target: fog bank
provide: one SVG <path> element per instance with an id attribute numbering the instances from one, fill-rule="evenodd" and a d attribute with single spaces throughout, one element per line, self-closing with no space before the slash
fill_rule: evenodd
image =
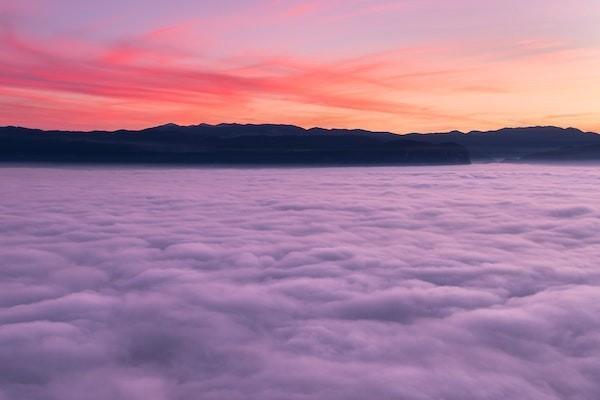
<path id="1" fill-rule="evenodd" d="M 0 400 L 9 400 L 333 399 L 600 399 L 600 172 L 597 168 L 512 165 L 477 165 L 466 167 L 277 169 L 190 169 L 0 168 Z"/>

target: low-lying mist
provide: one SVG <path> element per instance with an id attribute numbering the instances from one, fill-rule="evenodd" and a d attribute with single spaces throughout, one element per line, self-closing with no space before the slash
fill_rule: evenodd
<path id="1" fill-rule="evenodd" d="M 345 399 L 600 399 L 600 172 L 597 168 L 512 165 L 477 165 L 458 167 L 388 168 L 238 169 L 0 168 L 0 400 Z"/>

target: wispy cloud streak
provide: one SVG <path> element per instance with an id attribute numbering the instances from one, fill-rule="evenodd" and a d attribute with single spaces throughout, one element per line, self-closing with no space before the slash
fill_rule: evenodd
<path id="1" fill-rule="evenodd" d="M 123 6 L 121 17 L 113 15 L 109 23 L 106 14 L 115 6 L 112 2 L 94 6 L 100 16 L 65 21 L 65 12 L 81 8 L 69 0 L 61 0 L 52 7 L 44 1 L 32 2 L 26 7 L 11 3 L 0 11 L 0 86 L 13 93 L 0 101 L 19 113 L 0 112 L 1 122 L 42 127 L 103 128 L 108 119 L 69 122 L 75 110 L 94 106 L 84 100 L 77 107 L 63 109 L 62 127 L 36 113 L 35 108 L 58 109 L 40 98 L 54 96 L 56 104 L 73 103 L 73 96 L 98 98 L 92 102 L 105 106 L 106 115 L 126 115 L 126 110 L 137 109 L 141 118 L 137 123 L 123 119 L 111 122 L 111 126 L 136 127 L 163 122 L 175 116 L 180 123 L 234 121 L 307 123 L 308 119 L 329 126 L 347 127 L 358 123 L 366 128 L 402 131 L 453 128 L 488 128 L 520 122 L 543 123 L 548 115 L 584 115 L 592 112 L 593 94 L 580 95 L 588 84 L 594 85 L 599 58 L 596 43 L 559 31 L 549 34 L 542 29 L 550 11 L 537 17 L 526 11 L 520 17 L 536 28 L 516 30 L 511 38 L 499 36 L 500 22 L 492 19 L 482 35 L 472 35 L 482 19 L 508 12 L 507 5 L 491 4 L 486 8 L 469 1 L 460 1 L 455 19 L 449 18 L 452 10 L 436 1 L 418 2 L 258 1 L 250 5 L 203 6 L 184 0 L 177 11 L 163 2 L 149 2 L 144 16 L 134 13 L 133 4 Z M 564 118 L 591 129 L 588 118 Z M 535 0 L 529 0 L 528 11 L 536 7 Z M 561 18 L 579 16 L 575 11 Z M 23 104 L 32 103 L 29 113 Z M 551 86 L 547 76 L 554 76 Z M 22 96 L 37 92 L 32 98 Z"/>

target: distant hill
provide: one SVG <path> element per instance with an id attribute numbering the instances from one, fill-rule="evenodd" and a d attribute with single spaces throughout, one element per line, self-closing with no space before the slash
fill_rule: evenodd
<path id="1" fill-rule="evenodd" d="M 389 133 L 374 133 L 357 130 L 343 130 L 305 129 L 287 125 L 241 125 L 235 124 L 183 126 L 169 124 L 138 131 L 92 132 L 45 131 L 14 127 L 0 128 L 0 162 L 134 163 L 203 164 L 224 164 L 331 165 L 409 165 L 432 164 L 470 164 L 469 151 L 462 146 L 451 143 L 429 143 L 412 140 Z"/>
<path id="2" fill-rule="evenodd" d="M 600 145 L 600 135 L 572 128 L 564 129 L 550 126 L 547 127 L 507 128 L 494 131 L 483 132 L 479 131 L 473 131 L 466 133 L 456 131 L 447 133 L 415 134 L 404 135 L 408 138 L 431 143 L 451 142 L 459 144 L 465 147 L 469 150 L 473 160 L 518 160 L 525 156 L 529 157 L 532 153 L 552 152 L 567 147 L 587 146 Z M 578 157 L 574 152 L 572 157 Z"/>
<path id="3" fill-rule="evenodd" d="M 508 128 L 488 132 L 479 131 L 397 135 L 389 132 L 373 132 L 362 130 L 330 129 L 316 128 L 306 129 L 291 125 L 261 124 L 232 124 L 179 126 L 175 124 L 167 124 L 138 131 L 121 130 L 112 132 L 97 131 L 87 132 L 46 131 L 14 127 L 0 128 L 0 161 L 117 162 L 226 164 L 463 164 L 472 161 L 534 161 L 571 161 L 596 159 L 600 145 L 600 135 L 572 128 L 544 127 Z"/>
<path id="4" fill-rule="evenodd" d="M 521 158 L 521 161 L 528 162 L 600 162 L 600 144 L 592 144 L 594 145 L 564 147 L 559 149 L 534 153 L 526 155 Z"/>

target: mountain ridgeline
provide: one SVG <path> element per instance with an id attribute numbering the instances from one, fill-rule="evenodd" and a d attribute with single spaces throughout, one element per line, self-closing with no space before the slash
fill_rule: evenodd
<path id="1" fill-rule="evenodd" d="M 42 131 L 12 127 L 0 128 L 0 161 L 11 162 L 133 163 L 154 164 L 274 165 L 409 165 L 432 164 L 470 164 L 469 152 L 462 146 L 451 143 L 427 143 L 388 133 L 371 133 L 363 131 L 328 131 L 319 129 L 305 130 L 294 126 L 276 125 L 241 125 L 233 124 L 189 126 L 185 127 L 170 124 L 138 131 L 87 132 Z"/>
<path id="2" fill-rule="evenodd" d="M 468 149 L 473 160 L 480 161 L 569 161 L 576 162 L 593 161 L 600 160 L 600 135 L 596 133 L 586 132 L 573 128 L 566 129 L 550 126 L 544 127 L 506 128 L 494 131 L 473 131 L 466 133 L 455 131 L 447 133 L 415 134 L 404 135 L 406 138 L 423 141 L 434 144 L 445 142 L 451 142 L 462 145 Z"/>
<path id="3" fill-rule="evenodd" d="M 581 161 L 600 160 L 600 135 L 569 129 L 549 127 L 515 128 L 489 132 L 418 134 L 399 135 L 386 132 L 313 128 L 307 129 L 289 125 L 250 125 L 232 124 L 183 126 L 169 124 L 137 131 L 122 130 L 111 132 L 97 131 L 89 132 L 46 131 L 15 127 L 0 128 L 0 162 L 120 163 L 169 164 L 260 165 L 411 165 L 436 164 L 467 164 L 472 161 L 514 160 L 529 161 Z"/>

